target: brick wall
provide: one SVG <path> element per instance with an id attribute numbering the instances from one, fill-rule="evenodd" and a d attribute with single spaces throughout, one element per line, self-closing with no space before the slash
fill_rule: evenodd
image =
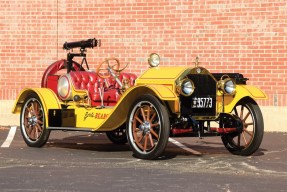
<path id="1" fill-rule="evenodd" d="M 94 69 L 105 57 L 118 57 L 122 63 L 131 63 L 128 70 L 138 74 L 147 68 L 146 57 L 152 52 L 158 52 L 161 56 L 163 65 L 169 66 L 176 65 L 193 65 L 193 61 L 196 56 L 200 57 L 201 64 L 214 72 L 240 72 L 250 79 L 249 83 L 258 86 L 268 93 L 270 100 L 259 103 L 268 106 L 287 106 L 287 77 L 287 5 L 286 0 L 234 0 L 230 1 L 216 0 L 184 0 L 180 1 L 176 0 L 76 0 L 0 0 L 0 54 L 1 58 L 0 79 L 0 100 L 14 100 L 23 87 L 40 87 L 42 73 L 47 66 L 58 59 L 66 57 L 66 53 L 62 48 L 63 42 L 93 38 L 102 39 L 102 47 L 88 50 L 88 59 L 90 66 Z"/>

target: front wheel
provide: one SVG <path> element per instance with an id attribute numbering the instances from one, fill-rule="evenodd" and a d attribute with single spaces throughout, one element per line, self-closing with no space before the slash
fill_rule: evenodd
<path id="1" fill-rule="evenodd" d="M 147 94 L 139 97 L 133 104 L 130 110 L 128 118 L 127 127 L 127 138 L 131 148 L 135 156 L 142 159 L 154 159 L 160 156 L 163 152 L 167 144 L 169 136 L 169 130 L 170 126 L 168 113 L 166 109 L 157 98 L 152 95 Z"/>
<path id="2" fill-rule="evenodd" d="M 31 147 L 40 147 L 44 145 L 47 141 L 49 137 L 51 131 L 46 129 L 46 124 L 45 111 L 43 107 L 42 103 L 40 99 L 37 95 L 33 93 L 28 96 L 24 102 L 23 106 L 21 110 L 20 121 L 20 127 L 23 138 L 27 145 Z"/>
<path id="3" fill-rule="evenodd" d="M 232 154 L 246 156 L 250 155 L 257 151 L 262 141 L 264 132 L 264 124 L 262 115 L 261 111 L 259 107 L 256 102 L 250 101 L 246 101 L 242 100 L 233 109 L 232 113 L 240 118 L 243 126 L 242 133 L 231 133 L 224 135 L 221 137 L 224 144 L 228 151 L 232 153 Z"/>

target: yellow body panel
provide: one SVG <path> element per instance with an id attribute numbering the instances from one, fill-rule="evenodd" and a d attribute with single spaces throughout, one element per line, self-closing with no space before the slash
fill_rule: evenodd
<path id="1" fill-rule="evenodd" d="M 167 101 L 168 104 L 173 112 L 178 112 L 178 98 L 170 88 L 162 85 L 146 85 L 142 86 L 138 85 L 130 88 L 124 93 L 119 101 L 116 106 L 112 107 L 98 108 L 79 105 L 72 101 L 69 102 L 68 109 L 74 109 L 75 113 L 76 121 L 76 127 L 81 129 L 85 128 L 94 131 L 108 131 L 113 130 L 117 128 L 123 124 L 126 120 L 129 110 L 132 104 L 138 96 L 145 94 L 151 94 L 157 97 L 162 101 Z M 49 124 L 48 119 L 48 109 L 61 109 L 61 104 L 58 98 L 52 90 L 45 88 L 34 88 L 32 89 L 24 89 L 20 94 L 17 99 L 13 108 L 12 113 L 20 113 L 25 100 L 31 93 L 37 94 L 42 102 L 45 113 L 46 119 L 46 126 L 48 127 Z"/>
<path id="2" fill-rule="evenodd" d="M 132 87 L 126 91 L 118 102 L 116 106 L 112 107 L 100 108 L 88 108 L 84 107 L 70 106 L 69 109 L 75 109 L 75 113 L 77 117 L 76 127 L 85 128 L 89 128 L 93 131 L 110 131 L 115 129 L 122 125 L 126 120 L 130 109 L 133 103 L 138 96 L 145 94 L 150 94 L 154 95 L 159 98 L 159 100 L 163 101 L 167 101 L 170 106 L 174 112 L 178 112 L 178 107 L 173 107 L 174 103 L 178 103 L 178 99 L 176 95 L 169 88 L 162 85 L 148 85 L 144 86 L 136 86 Z"/>
<path id="3" fill-rule="evenodd" d="M 159 79 L 163 80 L 166 79 L 170 79 L 174 80 L 178 78 L 185 70 L 189 69 L 189 67 L 155 67 L 149 69 L 140 76 L 139 77 L 137 80 L 137 82 L 141 82 L 143 80 L 148 79 L 152 79 L 156 80 Z"/>
<path id="4" fill-rule="evenodd" d="M 114 107 L 100 108 L 88 108 L 80 106 L 72 105 L 67 108 L 69 109 L 73 109 L 75 110 L 76 122 L 76 127 L 81 128 L 88 128 L 94 130 L 96 130 L 107 120 L 114 109 Z M 117 124 L 116 121 L 115 124 Z"/>
<path id="5" fill-rule="evenodd" d="M 155 92 L 156 94 L 160 99 L 161 100 L 176 100 L 177 98 L 177 96 L 172 89 L 173 88 L 169 86 L 159 85 L 147 85 L 144 87 L 147 87 Z"/>
<path id="6" fill-rule="evenodd" d="M 162 85 L 169 88 L 171 90 L 175 92 L 175 81 L 188 69 L 190 68 L 186 67 L 154 67 L 156 68 L 151 68 L 147 70 L 144 74 L 137 78 L 136 83 L 136 85 Z"/>
<path id="7" fill-rule="evenodd" d="M 262 90 L 257 87 L 250 85 L 237 85 L 236 88 L 236 94 L 233 96 L 225 96 L 224 101 L 225 106 L 224 108 L 224 112 L 229 113 L 231 112 L 234 107 L 242 98 L 249 97 L 253 99 L 254 100 L 264 100 L 268 99 L 268 96 Z M 222 97 L 220 97 L 219 101 L 217 101 L 221 104 L 218 107 L 218 109 L 221 113 L 222 111 Z"/>
<path id="8" fill-rule="evenodd" d="M 12 110 L 12 113 L 17 114 L 21 112 L 21 109 L 24 102 L 27 97 L 32 93 L 34 93 L 38 95 L 42 103 L 45 112 L 45 118 L 47 119 L 46 124 L 47 127 L 48 125 L 48 115 L 47 113 L 48 109 L 61 109 L 61 105 L 56 95 L 51 89 L 43 88 L 30 88 L 32 89 L 25 88 L 27 89 L 23 89 L 16 100 L 16 101 Z"/>

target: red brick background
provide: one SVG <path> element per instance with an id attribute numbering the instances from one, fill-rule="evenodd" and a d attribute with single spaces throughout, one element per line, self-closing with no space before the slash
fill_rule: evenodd
<path id="1" fill-rule="evenodd" d="M 270 106 L 287 106 L 287 85 L 286 81 L 287 65 L 287 5 L 286 0 L 234 0 L 230 1 L 218 0 L 169 0 L 68 0 L 0 0 L 0 54 L 1 58 L 0 77 L 0 100 L 14 100 L 23 87 L 40 87 L 41 77 L 47 66 L 58 59 L 66 57 L 66 52 L 61 48 L 64 42 L 97 37 L 102 40 L 102 47 L 88 50 L 88 59 L 90 66 L 94 69 L 105 57 L 118 57 L 122 63 L 130 63 L 129 71 L 139 74 L 147 68 L 146 57 L 152 52 L 158 52 L 161 56 L 163 65 L 167 66 L 180 65 L 192 65 L 196 55 L 200 57 L 201 65 L 207 68 L 212 72 L 240 72 L 250 79 L 248 83 L 258 86 L 268 93 L 270 99 L 259 104 Z"/>

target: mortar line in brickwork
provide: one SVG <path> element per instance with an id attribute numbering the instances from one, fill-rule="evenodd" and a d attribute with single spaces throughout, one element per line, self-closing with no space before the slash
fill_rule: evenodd
<path id="1" fill-rule="evenodd" d="M 59 58 L 59 52 L 58 48 L 59 42 L 59 27 L 58 29 L 59 21 L 58 23 L 59 15 L 59 4 L 58 6 L 59 1 L 57 0 L 57 28 L 56 26 L 57 34 L 57 42 L 56 40 L 57 44 L 56 46 L 57 54 L 57 58 Z"/>

